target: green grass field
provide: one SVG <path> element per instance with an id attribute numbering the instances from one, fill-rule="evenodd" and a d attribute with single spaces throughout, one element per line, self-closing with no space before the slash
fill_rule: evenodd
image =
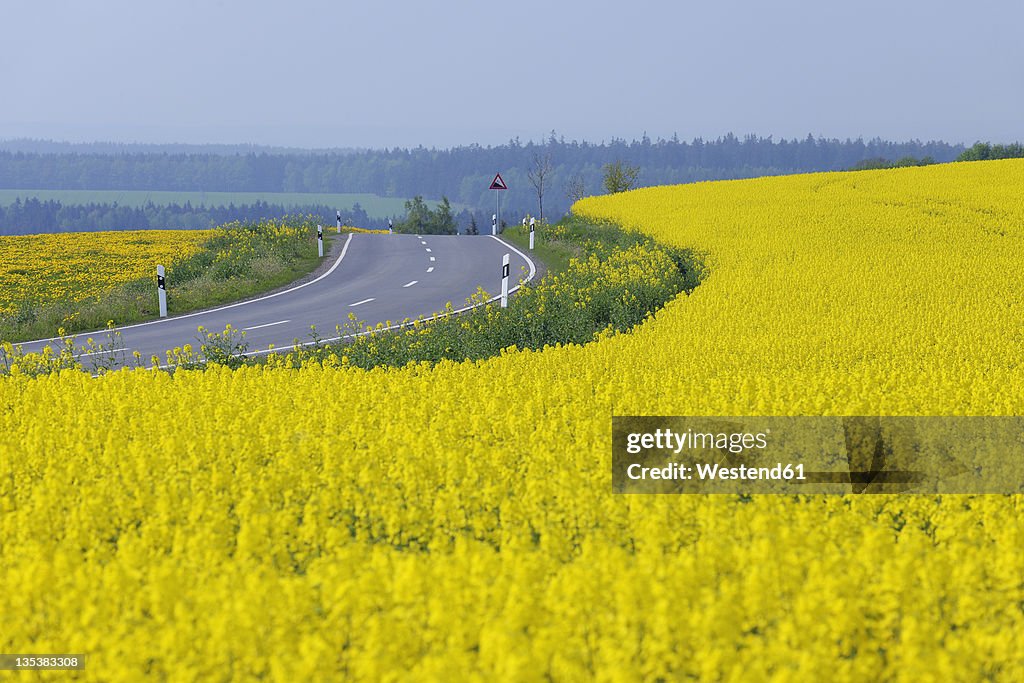
<path id="1" fill-rule="evenodd" d="M 135 207 L 143 206 L 148 202 L 158 205 L 191 202 L 193 206 L 204 205 L 210 206 L 251 204 L 260 201 L 292 207 L 324 205 L 337 209 L 348 209 L 357 203 L 372 217 L 405 215 L 405 198 L 383 197 L 368 193 L 311 193 L 235 192 L 114 190 L 22 190 L 0 189 L 0 206 L 10 206 L 19 197 L 23 200 L 33 197 L 42 201 L 56 200 L 64 204 L 116 203 L 122 206 Z M 434 209 L 438 202 L 427 199 L 428 204 Z M 462 208 L 452 204 L 456 210 Z"/>
<path id="2" fill-rule="evenodd" d="M 556 274 L 564 271 L 568 268 L 570 260 L 581 255 L 581 250 L 577 247 L 566 242 L 558 240 L 551 240 L 547 238 L 546 230 L 547 226 L 541 224 L 535 237 L 535 250 L 529 255 L 542 263 L 544 274 Z M 518 225 L 506 227 L 501 236 L 524 251 L 528 250 L 529 240 L 528 230 Z"/>

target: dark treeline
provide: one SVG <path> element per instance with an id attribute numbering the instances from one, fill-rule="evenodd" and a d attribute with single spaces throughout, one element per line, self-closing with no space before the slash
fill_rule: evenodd
<path id="1" fill-rule="evenodd" d="M 995 144 L 978 142 L 958 156 L 957 161 L 976 161 L 991 160 L 1013 158 L 1024 158 L 1024 144 L 1019 143 L 1005 144 Z"/>
<path id="2" fill-rule="evenodd" d="M 289 207 L 261 202 L 240 205 L 212 206 L 184 204 L 156 205 L 149 203 L 141 207 L 131 207 L 108 203 L 66 204 L 53 200 L 42 201 L 31 198 L 25 201 L 19 199 L 12 205 L 0 208 L 0 235 L 112 230 L 165 229 L 205 229 L 235 220 L 252 221 L 268 218 L 278 218 L 288 215 L 314 215 L 328 227 L 336 224 L 336 208 L 323 206 Z M 373 228 L 387 227 L 373 223 L 362 208 L 357 204 L 350 209 L 341 211 L 344 224 L 358 227 Z"/>
<path id="3" fill-rule="evenodd" d="M 925 166 L 936 163 L 934 159 L 930 157 L 924 157 L 920 159 L 913 157 L 904 157 L 899 159 L 893 160 L 882 158 L 867 159 L 857 163 L 848 170 L 873 170 Z"/>
<path id="4" fill-rule="evenodd" d="M 270 153 L 265 151 L 233 154 L 128 152 L 121 154 L 81 152 L 51 153 L 0 151 L 0 189 L 77 189 L 296 192 L 367 192 L 389 197 L 447 197 L 454 203 L 467 205 L 488 223 L 495 205 L 494 193 L 487 190 L 494 173 L 501 172 L 510 189 L 502 195 L 502 217 L 516 223 L 526 211 L 536 212 L 537 197 L 526 176 L 538 155 L 550 155 L 551 171 L 547 178 L 544 205 L 551 217 L 565 212 L 570 204 L 566 187 L 572 180 L 581 182 L 586 194 L 601 194 L 602 166 L 617 159 L 640 168 L 640 186 L 851 168 L 867 159 L 931 158 L 938 162 L 952 161 L 964 147 L 938 142 L 831 139 L 809 137 L 794 140 L 728 135 L 713 141 L 652 140 L 646 136 L 630 142 L 618 139 L 600 144 L 564 140 L 553 134 L 543 143 L 513 141 L 496 147 L 473 145 L 441 150 L 424 148 L 339 152 Z"/>

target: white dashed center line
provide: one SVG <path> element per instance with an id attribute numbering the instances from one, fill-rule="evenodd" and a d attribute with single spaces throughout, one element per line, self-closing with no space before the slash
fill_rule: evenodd
<path id="1" fill-rule="evenodd" d="M 432 265 L 430 268 L 429 266 L 426 272 L 429 273 L 433 271 L 434 269 L 434 267 Z"/>
<path id="2" fill-rule="evenodd" d="M 354 307 L 357 306 L 374 301 L 376 299 L 374 298 L 369 298 L 350 304 L 350 307 Z"/>
<path id="3" fill-rule="evenodd" d="M 414 285 L 417 284 L 418 280 L 414 280 L 410 282 L 404 285 L 403 284 L 403 288 L 406 288 Z"/>
<path id="4" fill-rule="evenodd" d="M 80 357 L 85 357 L 109 353 L 113 353 L 122 349 L 104 349 L 96 351 L 77 354 L 79 358 Z M 129 349 L 123 349 L 124 352 L 128 352 L 132 350 Z"/>
<path id="5" fill-rule="evenodd" d="M 430 248 L 426 248 L 425 251 L 427 252 L 431 252 L 431 249 Z"/>
<path id="6" fill-rule="evenodd" d="M 280 321 L 243 328 L 243 332 L 244 331 L 254 330 L 282 324 L 290 322 L 288 319 Z"/>
<path id="7" fill-rule="evenodd" d="M 429 256 L 431 262 L 435 261 L 435 257 L 431 256 L 430 258 Z"/>

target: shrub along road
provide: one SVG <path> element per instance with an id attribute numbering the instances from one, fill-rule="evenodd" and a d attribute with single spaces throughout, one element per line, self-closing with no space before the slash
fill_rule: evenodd
<path id="1" fill-rule="evenodd" d="M 535 266 L 523 252 L 492 236 L 390 235 L 353 234 L 344 242 L 341 252 L 325 273 L 311 281 L 269 295 L 213 309 L 115 329 L 121 333 L 112 348 L 95 353 L 109 365 L 133 364 L 136 351 L 147 366 L 154 354 L 165 363 L 167 350 L 189 344 L 198 352 L 200 325 L 209 332 L 222 332 L 227 325 L 244 332 L 248 353 L 264 351 L 271 345 L 279 349 L 291 347 L 297 337 L 301 343 L 311 342 L 311 326 L 315 326 L 317 336 L 328 339 L 338 337 L 337 326 L 348 324 L 350 312 L 371 326 L 381 323 L 396 323 L 442 311 L 450 301 L 457 310 L 481 287 L 492 295 L 500 292 L 503 254 L 510 254 L 510 289 L 535 275 Z M 24 353 L 37 352 L 49 344 L 56 351 L 62 342 L 58 338 L 21 343 Z M 77 335 L 76 348 L 88 337 L 101 344 L 109 344 L 108 331 Z M 173 283 L 168 283 L 168 307 L 173 311 Z M 89 355 L 83 354 L 81 361 L 88 368 Z"/>

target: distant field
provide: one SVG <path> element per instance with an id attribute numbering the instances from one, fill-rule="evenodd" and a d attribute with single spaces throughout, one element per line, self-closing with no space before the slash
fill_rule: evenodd
<path id="1" fill-rule="evenodd" d="M 357 202 L 370 216 L 377 217 L 405 214 L 404 198 L 383 197 L 367 193 L 301 193 L 247 192 L 208 192 L 113 190 L 21 190 L 0 189 L 0 206 L 10 206 L 19 197 L 23 200 L 33 197 L 42 201 L 55 199 L 63 204 L 116 203 L 122 206 L 135 207 L 143 206 L 148 202 L 158 205 L 190 203 L 194 206 L 203 205 L 210 206 L 252 204 L 260 201 L 292 207 L 323 205 L 342 210 L 349 209 Z M 427 201 L 432 208 L 436 207 L 437 201 Z"/>
<path id="2" fill-rule="evenodd" d="M 216 234 L 211 230 L 198 231 L 178 230 L 133 231 L 74 233 L 21 236 L 0 236 L 0 317 L 14 312 L 25 302 L 42 305 L 63 301 L 69 303 L 99 296 L 116 286 L 153 274 L 156 264 L 168 264 L 198 252 L 202 244 Z"/>

